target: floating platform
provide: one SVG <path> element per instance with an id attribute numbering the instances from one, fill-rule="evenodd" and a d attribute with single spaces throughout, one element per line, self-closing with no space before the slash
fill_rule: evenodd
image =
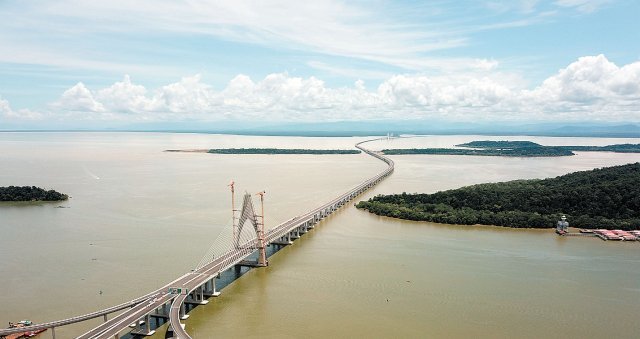
<path id="1" fill-rule="evenodd" d="M 597 237 L 603 240 L 616 241 L 640 241 L 640 231 L 609 230 L 605 229 L 580 229 L 578 233 L 576 232 L 558 231 L 556 229 L 556 233 L 561 236 L 576 236 Z"/>

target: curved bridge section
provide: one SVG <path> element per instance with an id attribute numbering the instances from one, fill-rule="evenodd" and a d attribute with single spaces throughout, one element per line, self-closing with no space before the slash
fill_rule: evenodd
<path id="1" fill-rule="evenodd" d="M 241 263 L 258 249 L 257 237 L 246 241 L 234 243 L 233 249 L 205 264 L 150 293 L 122 304 L 87 314 L 66 319 L 19 328 L 0 329 L 0 337 L 20 332 L 51 329 L 53 337 L 55 339 L 55 328 L 96 318 L 103 317 L 104 323 L 83 334 L 77 338 L 118 338 L 119 334 L 131 324 L 136 324 L 136 328 L 131 332 L 138 335 L 151 335 L 154 331 L 150 329 L 150 317 L 169 318 L 176 338 L 190 338 L 179 321 L 188 317 L 185 311 L 185 303 L 207 304 L 206 297 L 220 295 L 215 286 L 215 279 L 223 272 Z M 265 244 L 282 245 L 289 244 L 314 227 L 315 224 L 353 199 L 378 183 L 394 171 L 394 162 L 390 159 L 361 147 L 364 143 L 381 139 L 370 139 L 354 145 L 361 151 L 382 161 L 388 165 L 385 170 L 319 207 L 281 223 L 264 234 Z M 124 310 L 109 320 L 106 315 Z"/>

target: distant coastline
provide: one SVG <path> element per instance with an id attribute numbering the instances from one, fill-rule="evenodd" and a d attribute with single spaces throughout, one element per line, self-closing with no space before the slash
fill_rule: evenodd
<path id="1" fill-rule="evenodd" d="M 634 121 L 614 123 L 591 122 L 587 121 L 581 122 L 512 123 L 506 122 L 481 123 L 425 120 L 366 120 L 364 121 L 346 121 L 303 123 L 291 123 L 283 122 L 265 123 L 241 121 L 222 121 L 207 125 L 202 123 L 181 122 L 161 123 L 141 123 L 124 126 L 114 126 L 110 128 L 77 128 L 70 126 L 53 129 L 47 126 L 34 127 L 29 129 L 22 129 L 17 126 L 5 125 L 5 129 L 0 132 L 140 132 L 163 133 L 186 133 L 265 136 L 335 137 L 370 136 L 382 136 L 392 133 L 396 135 L 470 135 L 493 136 L 540 136 L 559 137 L 640 138 L 640 125 Z"/>
<path id="2" fill-rule="evenodd" d="M 416 154 L 437 155 L 464 155 L 487 156 L 528 157 L 545 157 L 568 156 L 576 155 L 573 151 L 605 152 L 628 153 L 640 153 L 640 144 L 620 144 L 604 146 L 545 146 L 529 141 L 487 141 L 474 141 L 457 145 L 456 146 L 462 148 L 442 148 L 398 149 L 385 149 L 381 152 L 386 155 L 412 155 Z"/>

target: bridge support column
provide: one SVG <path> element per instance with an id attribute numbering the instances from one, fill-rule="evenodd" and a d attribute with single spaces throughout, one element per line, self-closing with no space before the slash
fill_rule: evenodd
<path id="1" fill-rule="evenodd" d="M 145 317 L 145 321 L 146 327 L 147 336 L 153 335 L 155 332 L 156 331 L 151 329 L 150 320 L 150 316 L 148 313 Z"/>
<path id="2" fill-rule="evenodd" d="M 182 303 L 180 307 L 180 319 L 182 320 L 186 320 L 189 316 L 190 315 L 186 314 L 186 307 L 185 303 Z"/>
<path id="3" fill-rule="evenodd" d="M 150 315 L 151 317 L 155 317 L 156 318 L 156 322 L 158 325 L 159 327 L 159 319 L 162 318 L 168 320 L 170 315 L 169 316 L 169 312 L 167 310 L 167 305 L 166 303 L 161 306 L 161 308 L 156 308 L 156 310 L 152 313 Z"/>
<path id="4" fill-rule="evenodd" d="M 103 317 L 104 322 L 107 322 L 108 321 L 107 314 L 104 314 Z"/>
<path id="5" fill-rule="evenodd" d="M 53 327 L 51 328 L 52 338 L 55 339 L 56 339 L 55 331 L 55 327 Z"/>
<path id="6" fill-rule="evenodd" d="M 260 239 L 262 240 L 259 239 L 258 251 L 257 266 L 260 267 L 264 267 L 268 266 L 268 262 L 266 252 L 266 248 L 267 246 L 264 240 L 264 238 Z"/>
<path id="7" fill-rule="evenodd" d="M 290 239 L 298 239 L 299 237 L 297 234 L 296 236 L 295 229 L 288 233 L 289 240 Z"/>
<path id="8" fill-rule="evenodd" d="M 204 290 L 204 286 L 200 286 L 198 289 L 199 293 L 199 297 L 201 304 L 204 304 L 208 303 L 208 300 L 205 300 Z"/>
<path id="9" fill-rule="evenodd" d="M 289 234 L 288 234 L 279 238 L 278 240 L 271 243 L 273 245 L 280 246 L 284 246 L 291 245 L 292 243 L 292 241 L 290 239 Z"/>
<path id="10" fill-rule="evenodd" d="M 204 286 L 200 286 L 196 288 L 189 294 L 189 296 L 185 301 L 185 303 L 192 304 L 204 305 L 208 303 L 208 302 L 209 301 L 204 299 Z"/>
<path id="11" fill-rule="evenodd" d="M 136 323 L 136 327 L 135 330 L 131 331 L 131 334 L 143 336 L 150 336 L 154 334 L 155 332 L 156 331 L 151 329 L 150 320 L 150 316 L 148 313 L 144 318 L 144 324 L 140 324 L 138 320 Z"/>
<path id="12" fill-rule="evenodd" d="M 215 280 L 217 279 L 214 277 L 206 283 L 205 282 L 205 286 L 206 292 L 205 290 L 204 294 L 211 297 L 218 297 L 220 294 L 221 293 L 216 290 Z"/>

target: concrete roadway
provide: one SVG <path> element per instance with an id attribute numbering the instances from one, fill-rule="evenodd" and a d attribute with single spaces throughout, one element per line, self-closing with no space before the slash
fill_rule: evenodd
<path id="1" fill-rule="evenodd" d="M 127 328 L 131 323 L 135 323 L 146 315 L 152 312 L 157 308 L 168 302 L 176 296 L 167 293 L 169 287 L 176 285 L 182 285 L 191 278 L 191 274 L 188 273 L 175 280 L 161 288 L 151 293 L 147 299 L 128 310 L 116 316 L 78 337 L 83 339 L 92 338 L 106 338 L 113 337 L 120 333 L 123 329 Z"/>

